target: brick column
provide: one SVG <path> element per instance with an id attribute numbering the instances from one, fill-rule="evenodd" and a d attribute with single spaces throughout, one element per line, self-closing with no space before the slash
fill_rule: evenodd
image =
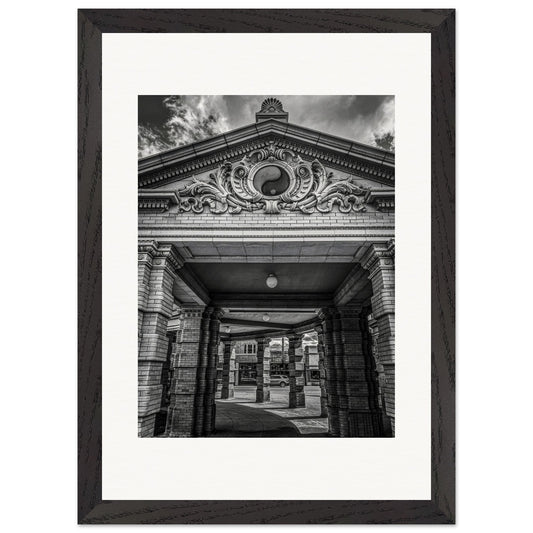
<path id="1" fill-rule="evenodd" d="M 222 378 L 222 385 L 221 398 L 225 399 L 234 398 L 235 376 L 235 355 L 232 342 L 229 340 L 224 341 L 223 363 Z"/>
<path id="2" fill-rule="evenodd" d="M 337 379 L 337 371 L 335 361 L 335 343 L 333 337 L 333 313 L 334 309 L 328 308 L 324 308 L 319 311 L 319 316 L 322 322 L 321 327 L 322 334 L 319 333 L 319 340 L 321 336 L 324 349 L 324 365 L 326 380 L 328 422 L 328 431 L 331 436 L 336 437 L 340 437 L 339 405 Z"/>
<path id="3" fill-rule="evenodd" d="M 166 434 L 170 437 L 190 437 L 195 436 L 195 404 L 197 389 L 197 377 L 200 355 L 200 346 L 204 307 L 182 307 L 181 320 L 181 326 L 178 334 L 176 356 L 174 360 L 174 367 L 170 393 L 170 403 L 168 412 Z"/>
<path id="4" fill-rule="evenodd" d="M 383 436 L 383 425 L 381 412 L 378 401 L 378 387 L 374 361 L 363 333 L 363 329 L 366 324 L 361 305 L 352 305 L 338 308 L 340 339 L 339 351 L 343 354 L 343 366 L 345 370 L 345 377 L 344 381 L 347 406 L 347 427 L 343 427 L 342 420 L 343 414 L 341 409 L 341 437 L 378 437 Z"/>
<path id="5" fill-rule="evenodd" d="M 167 335 L 168 321 L 172 314 L 174 300 L 172 289 L 177 270 L 184 264 L 172 245 L 162 245 L 154 241 L 139 244 L 138 283 L 139 336 L 138 349 L 138 436 L 151 438 L 154 434 L 156 413 L 160 410 L 163 391 L 162 370 L 168 354 L 169 342 Z"/>
<path id="6" fill-rule="evenodd" d="M 324 335 L 322 326 L 318 326 L 316 329 L 318 341 L 317 347 L 318 355 L 318 361 L 320 381 L 320 387 L 321 395 L 320 400 L 321 410 L 320 417 L 328 417 L 327 400 L 326 370 L 325 367 L 324 342 Z"/>
<path id="7" fill-rule="evenodd" d="M 289 397 L 289 408 L 305 407 L 304 376 L 303 349 L 301 336 L 297 334 L 288 334 L 289 344 L 288 350 L 289 364 L 289 382 L 290 386 Z"/>
<path id="8" fill-rule="evenodd" d="M 336 381 L 337 408 L 339 424 L 339 437 L 345 437 L 349 435 L 348 398 L 346 383 L 346 372 L 344 352 L 343 348 L 342 323 L 342 318 L 337 309 L 333 308 L 331 311 L 332 335 L 332 339 L 335 346 L 333 358 L 335 367 Z"/>
<path id="9" fill-rule="evenodd" d="M 209 360 L 209 344 L 211 329 L 211 317 L 214 311 L 213 307 L 206 307 L 202 315 L 202 320 L 200 328 L 199 349 L 199 353 L 196 380 L 196 389 L 194 415 L 195 423 L 194 436 L 198 437 L 203 436 L 204 430 L 205 404 L 205 398 L 207 386 L 207 371 Z"/>
<path id="10" fill-rule="evenodd" d="M 269 346 L 270 342 L 269 338 L 265 339 L 257 339 L 257 352 L 256 375 L 256 381 L 257 385 L 256 392 L 256 402 L 261 403 L 270 401 L 270 350 Z"/>
<path id="11" fill-rule="evenodd" d="M 223 369 L 223 365 L 224 343 L 220 342 L 218 347 L 217 366 L 217 385 L 215 397 L 216 399 L 220 399 L 222 397 Z"/>
<path id="12" fill-rule="evenodd" d="M 220 319 L 223 313 L 220 309 L 215 309 L 211 315 L 209 325 L 209 338 L 207 354 L 206 381 L 206 385 L 204 397 L 204 415 L 202 436 L 208 436 L 213 433 L 215 429 L 216 407 L 215 399 L 216 387 L 218 349 L 220 342 Z"/>
<path id="13" fill-rule="evenodd" d="M 395 273 L 394 258 L 395 248 L 394 241 L 390 240 L 387 244 L 375 244 L 371 246 L 361 261 L 362 266 L 369 271 L 369 278 L 372 284 L 373 294 L 371 301 L 373 317 L 376 323 L 377 335 L 377 352 L 379 356 L 379 363 L 383 368 L 384 381 L 382 387 L 385 413 L 390 419 L 393 435 L 395 427 Z"/>

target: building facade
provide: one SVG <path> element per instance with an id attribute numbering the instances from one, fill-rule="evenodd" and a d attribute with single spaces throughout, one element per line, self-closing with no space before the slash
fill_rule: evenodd
<path id="1" fill-rule="evenodd" d="M 288 373 L 290 407 L 305 406 L 305 385 L 314 382 L 320 385 L 322 414 L 327 417 L 331 437 L 377 437 L 394 435 L 395 407 L 394 153 L 291 124 L 280 101 L 267 98 L 250 125 L 189 145 L 140 160 L 138 178 L 139 215 L 138 342 L 139 393 L 138 418 L 139 436 L 198 437 L 211 435 L 215 428 L 217 397 L 230 398 L 244 374 L 255 379 L 257 403 L 270 401 L 270 373 Z"/>

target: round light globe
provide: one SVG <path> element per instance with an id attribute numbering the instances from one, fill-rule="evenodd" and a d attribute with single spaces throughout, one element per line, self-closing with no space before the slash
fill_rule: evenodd
<path id="1" fill-rule="evenodd" d="M 265 313 L 262 318 L 263 318 L 263 321 L 268 322 L 270 320 L 270 316 L 269 315 Z"/>
<path id="2" fill-rule="evenodd" d="M 274 288 L 278 285 L 278 281 L 277 277 L 273 274 L 269 274 L 266 280 L 266 284 L 270 289 Z"/>

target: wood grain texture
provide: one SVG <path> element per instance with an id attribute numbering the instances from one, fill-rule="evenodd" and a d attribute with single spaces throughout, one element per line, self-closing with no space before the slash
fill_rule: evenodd
<path id="1" fill-rule="evenodd" d="M 88 524 L 136 523 L 155 524 L 208 524 L 389 523 L 455 523 L 455 108 L 455 10 L 80 10 L 78 18 L 78 142 L 79 158 L 78 181 L 78 357 L 79 373 L 78 396 L 78 522 Z M 432 389 L 432 499 L 417 501 L 134 501 L 101 501 L 101 468 L 102 296 L 101 292 L 102 228 L 101 36 L 105 32 L 316 32 L 374 33 L 379 32 L 427 32 L 432 34 Z"/>

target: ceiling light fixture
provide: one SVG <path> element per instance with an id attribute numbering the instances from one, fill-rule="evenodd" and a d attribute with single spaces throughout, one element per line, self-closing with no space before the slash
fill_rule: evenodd
<path id="1" fill-rule="evenodd" d="M 269 288 L 273 289 L 274 288 L 278 285 L 278 280 L 275 274 L 269 274 L 267 278 L 266 279 L 266 284 Z"/>
<path id="2" fill-rule="evenodd" d="M 231 332 L 231 328 L 230 326 L 226 326 L 225 328 L 225 332 L 229 334 Z"/>
<path id="3" fill-rule="evenodd" d="M 265 313 L 262 318 L 263 318 L 263 321 L 268 322 L 270 319 L 270 317 L 268 313 Z"/>

